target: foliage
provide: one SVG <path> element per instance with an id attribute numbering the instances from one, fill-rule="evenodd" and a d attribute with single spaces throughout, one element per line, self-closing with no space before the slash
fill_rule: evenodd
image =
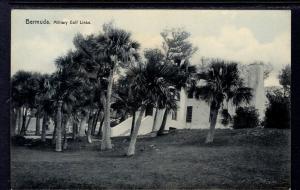
<path id="1" fill-rule="evenodd" d="M 229 125 L 232 121 L 232 118 L 228 111 L 228 109 L 222 109 L 221 114 L 222 118 L 221 119 L 221 123 L 225 126 Z"/>
<path id="2" fill-rule="evenodd" d="M 12 80 L 12 96 L 11 94 L 13 104 L 17 107 L 25 106 L 26 107 L 30 108 L 34 108 L 36 103 L 36 96 L 40 88 L 40 76 L 42 76 L 38 73 L 29 72 L 25 71 L 18 71 L 17 73 L 13 75 Z"/>
<path id="3" fill-rule="evenodd" d="M 283 68 L 282 68 L 278 76 L 279 80 L 279 82 L 283 87 L 284 91 L 284 95 L 288 95 L 288 97 L 290 93 L 291 79 L 291 66 L 289 65 L 287 65 Z"/>
<path id="4" fill-rule="evenodd" d="M 195 83 L 193 88 L 196 98 L 201 99 L 205 101 L 210 104 L 210 113 L 209 117 L 210 125 L 210 129 L 206 139 L 206 143 L 210 143 L 213 142 L 214 134 L 214 130 L 216 125 L 217 119 L 218 114 L 221 107 L 225 107 L 224 104 L 228 105 L 230 101 L 236 107 L 242 104 L 248 104 L 252 97 L 252 89 L 244 86 L 242 78 L 239 76 L 239 72 L 237 63 L 233 62 L 227 62 L 223 60 L 216 59 L 211 61 L 208 69 L 202 72 L 198 73 L 197 77 L 199 84 Z M 222 114 L 224 117 L 222 122 L 225 124 L 229 124 L 229 112 L 223 109 Z"/>
<path id="5" fill-rule="evenodd" d="M 200 98 L 204 100 L 209 103 L 212 103 L 219 106 L 225 102 L 232 101 L 233 105 L 237 106 L 243 103 L 249 103 L 252 97 L 251 93 L 252 89 L 244 86 L 243 81 L 240 77 L 238 68 L 237 63 L 233 62 L 227 62 L 223 60 L 216 60 L 211 61 L 210 67 L 207 72 L 203 72 L 198 74 L 198 80 L 203 82 L 198 86 L 196 86 L 195 91 L 196 98 Z"/>
<path id="6" fill-rule="evenodd" d="M 190 34 L 182 28 L 173 28 L 171 29 L 165 29 L 161 34 L 163 41 L 163 47 L 165 59 L 165 63 L 171 64 L 177 66 L 178 71 L 177 75 L 173 75 L 173 84 L 175 85 L 176 89 L 180 89 L 182 87 L 188 87 L 192 82 L 193 75 L 196 73 L 196 69 L 194 65 L 190 65 L 190 59 L 194 53 L 199 49 L 193 45 L 189 40 Z"/>
<path id="7" fill-rule="evenodd" d="M 265 128 L 274 128 L 283 129 L 290 128 L 290 120 L 291 118 L 290 113 L 291 115 L 290 108 L 291 104 L 289 96 L 285 96 L 283 90 L 279 89 L 276 89 L 271 92 L 267 93 L 267 97 L 269 102 L 265 113 L 265 118 L 264 125 L 265 123 Z"/>
<path id="8" fill-rule="evenodd" d="M 259 124 L 259 115 L 257 109 L 255 109 L 255 107 L 250 106 L 252 107 L 238 107 L 236 110 L 236 114 L 233 118 L 233 126 L 231 126 L 235 129 L 252 128 L 254 128 L 258 126 Z"/>
<path id="9" fill-rule="evenodd" d="M 176 102 L 174 97 L 174 91 L 172 87 L 172 83 L 168 82 L 168 76 L 176 73 L 172 65 L 164 64 L 165 65 L 145 63 L 147 64 L 140 63 L 139 65 L 130 68 L 127 73 L 128 80 L 131 81 L 129 91 L 135 96 L 135 101 L 141 105 L 154 105 L 159 99 L 158 105 L 166 105 L 172 99 L 174 99 L 172 102 Z M 170 103 L 170 107 L 174 108 L 174 103 Z"/>

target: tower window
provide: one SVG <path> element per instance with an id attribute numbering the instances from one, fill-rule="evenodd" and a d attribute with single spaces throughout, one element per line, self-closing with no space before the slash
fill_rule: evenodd
<path id="1" fill-rule="evenodd" d="M 193 122 L 192 121 L 192 113 L 193 107 L 191 106 L 187 106 L 186 122 L 189 123 Z"/>

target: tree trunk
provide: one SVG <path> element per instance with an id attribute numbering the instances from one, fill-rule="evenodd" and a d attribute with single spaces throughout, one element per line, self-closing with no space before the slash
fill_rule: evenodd
<path id="1" fill-rule="evenodd" d="M 18 124 L 17 134 L 20 134 L 22 125 L 22 107 L 20 107 L 19 109 L 18 107 L 17 114 L 17 126 Z"/>
<path id="2" fill-rule="evenodd" d="M 55 145 L 56 141 L 56 135 L 57 123 L 57 119 L 55 119 L 54 124 L 54 128 L 52 136 L 52 145 Z"/>
<path id="3" fill-rule="evenodd" d="M 103 116 L 100 123 L 99 130 L 97 135 L 100 137 L 102 136 L 102 131 L 104 120 L 104 114 Z"/>
<path id="4" fill-rule="evenodd" d="M 84 131 L 84 129 L 83 129 L 86 119 L 86 117 L 82 117 L 79 124 L 78 135 L 79 136 L 84 136 L 84 133 L 81 132 Z"/>
<path id="5" fill-rule="evenodd" d="M 132 118 L 131 129 L 130 134 L 130 138 L 132 136 L 135 124 L 136 112 L 136 110 L 134 110 L 132 114 L 133 114 Z"/>
<path id="6" fill-rule="evenodd" d="M 156 108 L 153 122 L 152 131 L 153 132 L 156 130 L 157 120 L 158 108 Z"/>
<path id="7" fill-rule="evenodd" d="M 64 119 L 63 120 L 63 124 L 62 125 L 64 133 L 63 144 L 63 150 L 66 150 L 68 145 L 67 142 L 67 129 L 68 119 L 66 118 Z"/>
<path id="8" fill-rule="evenodd" d="M 115 67 L 112 69 L 111 69 L 109 77 L 107 91 L 107 95 L 105 105 L 105 111 L 104 124 L 104 128 L 102 138 L 101 146 L 101 150 L 105 150 L 112 149 L 111 136 L 110 118 L 110 110 L 111 104 L 110 106 L 111 101 L 112 87 L 113 83 L 113 79 L 114 71 Z"/>
<path id="9" fill-rule="evenodd" d="M 92 127 L 93 123 L 93 118 L 92 113 L 90 113 L 88 121 L 88 128 L 86 136 L 87 136 L 87 141 L 88 143 L 92 143 L 91 133 L 92 129 L 93 125 Z"/>
<path id="10" fill-rule="evenodd" d="M 137 120 L 135 124 L 133 132 L 131 138 L 129 146 L 127 153 L 127 156 L 131 156 L 135 154 L 135 149 L 136 141 L 138 136 L 138 132 L 141 124 L 141 121 L 145 111 L 145 107 L 143 106 L 142 106 Z"/>
<path id="11" fill-rule="evenodd" d="M 41 141 L 44 142 L 46 142 L 46 130 L 47 126 L 48 118 L 47 114 L 45 113 L 43 118 L 42 127 Z"/>
<path id="12" fill-rule="evenodd" d="M 76 140 L 76 139 L 78 135 L 78 122 L 74 120 L 73 122 L 72 129 L 72 139 L 75 140 Z"/>
<path id="13" fill-rule="evenodd" d="M 40 135 L 40 118 L 39 114 L 36 114 L 36 128 L 35 135 Z"/>
<path id="14" fill-rule="evenodd" d="M 27 112 L 27 108 L 24 108 L 22 115 L 23 119 L 22 117 L 23 121 L 22 119 L 22 126 L 20 131 L 20 135 L 23 136 L 25 135 L 26 129 L 26 124 Z"/>
<path id="15" fill-rule="evenodd" d="M 61 127 L 62 123 L 62 115 L 61 110 L 63 101 L 62 103 L 62 101 L 58 101 L 58 105 L 56 119 L 56 146 L 55 151 L 60 152 L 62 151 L 62 131 Z"/>
<path id="16" fill-rule="evenodd" d="M 95 115 L 93 119 L 92 130 L 91 134 L 94 135 L 95 135 L 96 127 L 97 127 L 97 123 L 99 119 L 101 111 L 100 108 Z"/>
<path id="17" fill-rule="evenodd" d="M 160 129 L 159 129 L 157 134 L 159 135 L 163 135 L 163 133 L 164 133 L 167 120 L 167 117 L 169 113 L 169 109 L 167 107 L 164 113 L 162 124 L 161 123 Z"/>
<path id="18" fill-rule="evenodd" d="M 217 119 L 219 108 L 219 106 L 217 106 L 211 105 L 210 108 L 210 128 L 208 134 L 206 138 L 205 143 L 212 143 L 214 138 L 215 131 L 215 127 L 216 125 Z"/>
<path id="19" fill-rule="evenodd" d="M 11 126 L 10 130 L 10 134 L 11 136 L 15 136 L 16 131 L 17 127 L 17 117 L 18 113 L 17 115 L 17 110 L 13 108 L 10 109 L 11 113 L 11 119 L 10 126 Z"/>

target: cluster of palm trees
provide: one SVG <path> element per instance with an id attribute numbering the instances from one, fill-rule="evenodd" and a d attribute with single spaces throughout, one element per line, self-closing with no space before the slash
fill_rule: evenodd
<path id="1" fill-rule="evenodd" d="M 112 149 L 111 134 L 111 110 L 117 112 L 122 121 L 129 116 L 133 117 L 131 131 L 131 139 L 127 153 L 128 157 L 134 154 L 137 137 L 143 115 L 148 107 L 155 108 L 153 127 L 158 123 L 156 118 L 158 109 L 164 109 L 164 116 L 159 130 L 153 133 L 158 134 L 163 134 L 169 112 L 177 109 L 178 93 L 182 88 L 210 104 L 210 130 L 205 142 L 212 142 L 219 109 L 226 110 L 226 106 L 230 102 L 237 106 L 250 101 L 251 97 L 251 89 L 244 86 L 237 68 L 237 63 L 214 60 L 204 69 L 197 71 L 196 66 L 190 65 L 190 59 L 197 50 L 189 41 L 190 34 L 181 28 L 165 30 L 161 33 L 163 40 L 163 49 L 146 49 L 143 53 L 143 57 L 140 53 L 140 44 L 132 38 L 131 33 L 115 26 L 111 23 L 103 24 L 103 31 L 96 35 L 84 36 L 80 34 L 76 35 L 73 41 L 76 50 L 70 50 L 67 54 L 56 59 L 56 71 L 52 74 L 43 74 L 21 71 L 17 72 L 12 78 L 12 122 L 13 132 L 17 131 L 21 135 L 25 135 L 31 117 L 36 116 L 36 135 L 41 135 L 42 141 L 46 141 L 46 132 L 47 124 L 50 119 L 54 122 L 55 127 L 52 140 L 57 152 L 67 148 L 67 133 L 66 128 L 68 123 L 72 123 L 73 129 L 73 138 L 77 137 L 79 129 L 86 123 L 88 124 L 86 134 L 88 143 L 92 143 L 92 135 L 97 135 L 102 138 L 101 145 L 102 150 Z M 40 134 L 40 121 L 43 117 L 42 134 Z M 95 134 L 98 121 L 100 121 L 99 132 Z"/>

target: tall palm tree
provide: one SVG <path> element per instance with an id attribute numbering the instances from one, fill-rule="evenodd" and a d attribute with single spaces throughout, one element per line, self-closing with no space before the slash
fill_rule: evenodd
<path id="1" fill-rule="evenodd" d="M 104 109 L 104 128 L 102 138 L 101 149 L 103 150 L 112 148 L 111 140 L 110 115 L 110 111 L 112 90 L 114 79 L 114 75 L 120 67 L 124 67 L 130 65 L 130 63 L 139 58 L 137 51 L 140 45 L 135 41 L 131 39 L 131 33 L 121 29 L 115 27 L 110 23 L 103 25 L 103 29 L 104 33 L 100 33 L 98 36 L 90 35 L 85 38 L 79 34 L 74 40 L 75 46 L 89 57 L 90 61 L 94 64 L 94 69 L 99 70 L 104 69 L 108 71 L 107 82 L 106 99 Z"/>
<path id="2" fill-rule="evenodd" d="M 131 136 L 134 128 L 136 113 L 140 106 L 141 106 L 136 100 L 135 94 L 132 93 L 132 90 L 130 90 L 130 80 L 127 76 L 127 75 L 120 78 L 117 83 L 114 98 L 115 96 L 115 101 L 112 105 L 112 108 L 117 111 L 125 113 L 128 116 L 130 114 L 132 115 L 132 119 L 130 136 Z"/>
<path id="3" fill-rule="evenodd" d="M 131 67 L 127 73 L 127 77 L 129 78 L 130 84 L 130 90 L 131 90 L 136 102 L 140 104 L 140 111 L 131 136 L 130 144 L 127 153 L 128 157 L 135 153 L 135 146 L 142 118 L 144 114 L 145 110 L 147 106 L 152 106 L 156 103 L 158 99 L 165 102 L 169 98 L 173 96 L 173 92 L 169 89 L 171 89 L 172 84 L 167 81 L 164 77 L 172 71 L 168 65 L 164 65 L 152 64 L 147 63 L 145 64 L 138 64 L 137 66 Z"/>
<path id="4" fill-rule="evenodd" d="M 228 62 L 221 60 L 216 59 L 212 60 L 208 70 L 205 72 L 198 74 L 198 78 L 200 85 L 195 88 L 195 92 L 196 98 L 200 98 L 204 100 L 210 104 L 210 112 L 209 116 L 210 126 L 208 134 L 205 142 L 209 143 L 213 142 L 216 124 L 219 111 L 222 106 L 226 103 L 226 106 L 230 101 L 235 107 L 244 103 L 249 103 L 252 97 L 251 88 L 245 87 L 242 79 L 239 75 L 239 71 L 236 62 Z"/>
<path id="5" fill-rule="evenodd" d="M 57 107 L 56 118 L 56 123 L 55 121 L 56 127 L 56 151 L 62 151 L 61 146 L 62 128 L 61 130 L 62 122 L 63 117 L 64 121 L 63 123 L 65 128 L 72 111 L 72 107 L 76 101 L 80 99 L 80 93 L 81 89 L 86 87 L 85 78 L 84 73 L 79 72 L 78 68 L 77 68 L 79 64 L 75 61 L 74 57 L 76 56 L 76 52 L 72 52 L 70 51 L 64 56 L 57 58 L 55 62 L 57 67 L 57 71 L 53 76 L 53 84 L 55 91 L 53 98 Z M 65 143 L 66 141 L 66 133 L 65 135 Z"/>
<path id="6" fill-rule="evenodd" d="M 21 110 L 19 116 L 19 121 L 23 120 L 21 121 L 22 125 L 20 127 L 20 135 L 25 135 L 28 126 L 30 121 L 30 117 L 28 121 L 27 120 L 28 114 L 32 111 L 34 110 L 36 103 L 36 94 L 38 93 L 39 83 L 37 79 L 39 74 L 37 73 L 28 72 L 24 71 L 18 71 L 12 78 L 12 100 L 13 104 L 16 108 Z"/>

